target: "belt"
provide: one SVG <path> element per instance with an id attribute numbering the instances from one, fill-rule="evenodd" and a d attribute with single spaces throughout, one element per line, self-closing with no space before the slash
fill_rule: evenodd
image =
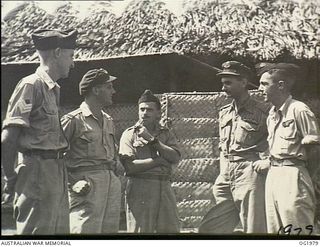
<path id="1" fill-rule="evenodd" d="M 227 155 L 226 158 L 231 162 L 236 161 L 249 160 L 256 159 L 254 160 L 259 159 L 259 155 L 255 153 L 251 153 L 253 154 L 249 154 L 233 155 Z"/>
<path id="2" fill-rule="evenodd" d="M 61 159 L 65 157 L 66 151 L 64 150 L 47 150 L 31 149 L 33 150 L 29 150 L 22 152 L 22 153 L 27 156 L 39 156 L 43 159 Z"/>
<path id="3" fill-rule="evenodd" d="M 164 175 L 148 174 L 138 174 L 134 175 L 131 175 L 127 177 L 133 178 L 148 179 L 156 180 L 165 181 L 169 181 L 170 177 L 169 175 Z"/>
<path id="4" fill-rule="evenodd" d="M 294 158 L 290 159 L 279 159 L 272 157 L 270 157 L 270 160 L 271 166 L 279 167 L 286 166 L 305 166 L 306 164 L 306 162 L 305 161 Z"/>
<path id="5" fill-rule="evenodd" d="M 67 167 L 67 171 L 70 172 L 85 172 L 101 170 L 114 170 L 115 168 L 115 163 L 111 162 L 110 163 L 106 163 L 98 165 L 85 166 L 73 167 Z"/>

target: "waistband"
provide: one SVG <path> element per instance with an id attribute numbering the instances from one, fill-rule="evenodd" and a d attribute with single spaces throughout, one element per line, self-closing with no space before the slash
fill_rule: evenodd
<path id="1" fill-rule="evenodd" d="M 43 159 L 63 159 L 66 153 L 66 150 L 48 150 L 30 149 L 32 150 L 28 150 L 21 153 L 24 155 L 29 156 L 38 156 L 42 158 Z"/>
<path id="2" fill-rule="evenodd" d="M 228 160 L 230 162 L 240 161 L 249 160 L 255 160 L 259 159 L 259 155 L 256 153 L 248 153 L 246 154 L 241 154 L 233 155 L 229 154 L 225 156 Z"/>
<path id="3" fill-rule="evenodd" d="M 306 164 L 306 162 L 305 161 L 294 158 L 288 159 L 278 159 L 271 156 L 270 159 L 271 166 L 279 167 L 286 166 L 305 166 Z"/>
<path id="4" fill-rule="evenodd" d="M 115 170 L 116 163 L 114 162 L 107 162 L 109 163 L 105 163 L 97 165 L 85 166 L 71 167 L 67 167 L 67 171 L 70 172 L 85 172 L 101 170 Z"/>
<path id="5" fill-rule="evenodd" d="M 138 174 L 134 175 L 131 175 L 127 177 L 132 178 L 147 179 L 156 180 L 165 181 L 169 181 L 170 177 L 170 175 L 162 175 L 158 174 L 160 175 L 152 174 Z"/>

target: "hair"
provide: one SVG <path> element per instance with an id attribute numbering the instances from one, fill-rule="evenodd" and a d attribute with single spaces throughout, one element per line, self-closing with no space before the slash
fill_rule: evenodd
<path id="1" fill-rule="evenodd" d="M 276 69 L 272 69 L 266 72 L 267 73 L 271 75 L 273 79 L 273 82 L 284 81 L 285 88 L 290 92 L 291 91 L 293 86 L 297 79 L 296 77 L 297 75 L 290 70 L 284 69 L 278 69 L 274 68 Z"/>
<path id="2" fill-rule="evenodd" d="M 39 55 L 40 60 L 46 63 L 52 56 L 52 50 L 37 50 L 37 51 Z"/>

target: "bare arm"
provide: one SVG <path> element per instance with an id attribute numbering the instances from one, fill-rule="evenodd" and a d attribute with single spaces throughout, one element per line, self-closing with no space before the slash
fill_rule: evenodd
<path id="1" fill-rule="evenodd" d="M 126 171 L 126 175 L 133 175 L 137 173 L 146 171 L 159 166 L 164 165 L 168 165 L 169 163 L 164 159 L 160 157 L 155 158 L 139 159 L 133 159 L 127 158 L 122 156 L 121 159 L 122 163 L 124 166 Z"/>
<path id="2" fill-rule="evenodd" d="M 4 129 L 3 130 L 1 134 L 1 142 L 2 146 L 1 151 L 2 149 L 1 162 L 3 167 L 4 173 L 4 174 L 8 179 L 16 175 L 14 169 L 14 163 L 16 158 L 17 152 L 17 144 L 19 136 L 21 132 L 21 128 L 19 127 L 8 127 Z"/>

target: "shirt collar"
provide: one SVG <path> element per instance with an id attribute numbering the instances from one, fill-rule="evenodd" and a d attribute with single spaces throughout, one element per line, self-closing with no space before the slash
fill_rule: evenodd
<path id="1" fill-rule="evenodd" d="M 83 101 L 80 106 L 80 108 L 85 118 L 86 117 L 87 117 L 91 115 L 94 117 L 94 116 L 91 111 L 88 105 L 85 101 Z M 112 118 L 106 113 L 102 110 L 101 111 L 102 113 L 105 118 L 110 119 Z"/>
<path id="2" fill-rule="evenodd" d="M 59 84 L 53 81 L 44 69 L 44 68 L 40 66 L 40 67 L 37 68 L 36 73 L 47 85 L 50 90 L 53 89 L 56 85 L 59 89 L 60 88 Z"/>
<path id="3" fill-rule="evenodd" d="M 288 108 L 290 101 L 291 103 L 292 97 L 290 94 L 288 97 L 281 106 L 278 110 L 277 110 L 275 106 L 273 106 L 270 110 L 270 114 L 273 115 L 277 113 L 277 112 L 281 112 L 283 116 L 284 115 L 285 115 L 286 112 Z"/>
<path id="4" fill-rule="evenodd" d="M 159 123 L 158 123 L 156 127 L 158 127 L 156 128 L 160 130 L 164 130 L 169 129 L 165 126 L 164 126 Z M 134 126 L 134 128 L 140 125 L 139 121 L 138 120 Z"/>
<path id="5" fill-rule="evenodd" d="M 84 116 L 87 117 L 91 115 L 93 116 L 93 115 L 87 103 L 85 101 L 81 103 L 80 108 Z"/>
<path id="6" fill-rule="evenodd" d="M 239 105 L 236 106 L 235 100 L 232 101 L 231 108 L 230 110 L 233 109 L 235 110 L 236 108 L 238 113 L 242 108 L 248 108 L 247 105 L 248 107 L 251 98 L 250 95 L 247 95 L 247 96 L 243 102 Z"/>

